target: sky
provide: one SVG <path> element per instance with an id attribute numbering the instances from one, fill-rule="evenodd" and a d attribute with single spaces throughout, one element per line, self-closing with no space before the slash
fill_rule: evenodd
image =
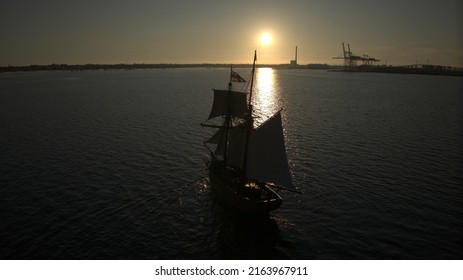
<path id="1" fill-rule="evenodd" d="M 267 64 L 288 63 L 294 56 L 294 47 L 298 46 L 298 64 L 319 63 L 342 64 L 342 60 L 333 60 L 333 57 L 342 56 L 342 43 L 349 43 L 352 53 L 359 55 L 367 54 L 390 65 L 429 64 L 463 67 L 463 1 L 459 0 L 381 0 L 286 0 L 282 1 L 244 0 L 223 1 L 219 0 L 89 0 L 0 0 L 0 66 L 41 64 L 134 63 L 252 63 L 254 49 L 258 51 L 258 63 Z M 260 39 L 263 33 L 269 33 L 270 42 L 263 43 Z"/>

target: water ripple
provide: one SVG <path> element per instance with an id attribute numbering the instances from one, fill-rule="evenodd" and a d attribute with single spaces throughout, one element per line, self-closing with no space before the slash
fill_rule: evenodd
<path id="1" fill-rule="evenodd" d="M 463 194 L 461 190 L 463 179 L 462 121 L 460 103 L 463 86 L 460 78 L 281 70 L 264 69 L 258 77 L 272 81 L 269 95 L 256 96 L 256 112 L 268 115 L 282 107 L 288 156 L 294 183 L 304 195 L 282 192 L 285 199 L 282 207 L 265 220 L 235 215 L 217 203 L 210 189 L 203 160 L 207 154 L 201 143 L 213 132 L 197 125 L 206 119 L 212 100 L 212 88 L 223 88 L 228 72 L 224 69 L 167 69 L 163 70 L 122 71 L 42 72 L 0 75 L 0 246 L 0 258 L 12 259 L 317 259 L 460 259 Z"/>

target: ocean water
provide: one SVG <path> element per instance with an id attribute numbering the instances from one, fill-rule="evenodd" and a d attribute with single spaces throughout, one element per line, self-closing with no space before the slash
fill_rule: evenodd
<path id="1" fill-rule="evenodd" d="M 201 143 L 214 132 L 198 125 L 207 118 L 212 102 L 212 88 L 226 88 L 229 69 L 196 69 L 6 73 L 0 74 L 0 259 L 461 259 L 463 241 L 463 79 L 459 77 L 330 72 L 310 70 L 286 70 L 258 69 L 254 99 L 258 124 L 282 107 L 288 157 L 294 184 L 303 194 L 280 192 L 284 199 L 283 206 L 266 218 L 245 217 L 229 210 L 217 202 L 209 187 L 204 160 L 208 154 Z M 251 69 L 236 69 L 243 77 L 248 78 Z"/>

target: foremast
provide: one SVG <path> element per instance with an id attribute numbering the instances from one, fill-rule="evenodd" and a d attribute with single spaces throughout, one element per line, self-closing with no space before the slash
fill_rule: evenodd
<path id="1" fill-rule="evenodd" d="M 226 112 L 224 125 L 225 133 L 224 138 L 225 136 L 224 145 L 224 152 L 223 150 L 224 156 L 224 160 L 225 164 L 227 162 L 228 148 L 229 133 L 230 127 L 231 118 L 230 109 L 230 104 L 232 84 L 232 75 L 233 73 L 232 66 L 230 66 L 230 77 L 228 85 L 228 89 L 226 107 Z"/>

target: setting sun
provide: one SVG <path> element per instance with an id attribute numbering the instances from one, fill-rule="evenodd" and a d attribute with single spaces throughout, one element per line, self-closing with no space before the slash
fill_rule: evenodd
<path id="1" fill-rule="evenodd" d="M 260 38 L 260 42 L 264 45 L 268 45 L 271 44 L 272 40 L 271 34 L 270 34 L 266 32 L 267 33 L 263 33 Z"/>

